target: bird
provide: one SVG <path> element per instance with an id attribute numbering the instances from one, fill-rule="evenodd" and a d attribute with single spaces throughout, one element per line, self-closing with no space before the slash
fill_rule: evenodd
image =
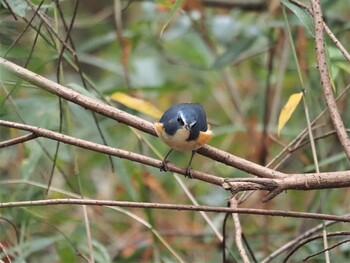
<path id="1" fill-rule="evenodd" d="M 193 151 L 188 165 L 186 169 L 186 176 L 192 177 L 191 166 L 192 160 L 197 150 L 203 146 L 212 138 L 213 134 L 208 123 L 207 122 L 205 110 L 199 103 L 180 103 L 172 106 L 164 112 L 159 121 L 154 123 L 155 130 L 159 138 L 168 145 L 171 149 L 162 161 L 161 171 L 168 171 L 167 163 L 168 163 L 167 159 L 173 149 L 184 152 Z"/>

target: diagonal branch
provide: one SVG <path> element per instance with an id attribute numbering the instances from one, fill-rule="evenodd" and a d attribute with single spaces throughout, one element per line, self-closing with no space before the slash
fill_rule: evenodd
<path id="1" fill-rule="evenodd" d="M 342 44 L 336 37 L 324 21 L 323 20 L 323 25 L 324 29 L 328 35 L 335 45 L 347 60 L 350 62 L 350 55 L 349 53 Z M 314 16 L 312 9 L 301 2 L 297 0 L 290 0 L 290 2 L 291 2 L 302 8 L 306 9 L 307 12 L 312 16 Z"/>
<path id="2" fill-rule="evenodd" d="M 257 189 L 270 191 L 270 194 L 266 197 L 265 201 L 274 197 L 282 191 L 288 189 L 310 190 L 315 189 L 345 187 L 349 186 L 350 171 L 327 173 L 311 173 L 301 176 L 293 174 L 287 174 L 267 168 L 231 154 L 222 150 L 206 145 L 197 151 L 203 155 L 261 178 L 260 182 L 257 177 L 249 180 L 257 180 L 252 182 L 229 183 L 223 178 L 196 171 L 194 171 L 193 177 L 213 184 L 222 186 L 226 189 L 230 189 L 234 192 Z M 67 100 L 132 127 L 155 136 L 156 135 L 153 124 L 138 117 L 81 94 L 49 80 L 43 77 L 4 59 L 0 57 L 0 65 L 17 76 L 47 91 Z M 160 168 L 161 162 L 155 159 L 126 151 L 113 148 L 78 139 L 50 131 L 40 128 L 27 125 L 3 121 L 0 120 L 0 125 L 29 131 L 39 136 L 61 141 L 65 143 L 127 159 Z M 173 165 L 169 165 L 169 170 L 181 174 L 185 174 L 185 169 Z"/>
<path id="3" fill-rule="evenodd" d="M 19 77 L 47 91 L 76 104 L 127 125 L 155 136 L 156 134 L 153 124 L 134 115 L 128 113 L 89 97 L 83 95 L 71 89 L 69 89 L 63 86 L 15 64 L 3 58 L 0 58 L 0 66 Z M 214 160 L 236 168 L 246 172 L 260 177 L 273 178 L 281 178 L 287 175 L 284 174 L 249 161 L 213 147 L 206 145 L 197 151 L 197 152 Z"/>
<path id="4" fill-rule="evenodd" d="M 265 202 L 273 198 L 283 191 L 292 189 L 299 190 L 307 190 L 350 187 L 350 171 L 321 173 L 295 174 L 286 174 L 280 173 L 284 176 L 280 178 L 239 178 L 235 179 L 231 178 L 227 179 L 194 170 L 192 174 L 193 178 L 222 187 L 226 190 L 230 190 L 234 193 L 250 190 L 268 190 L 269 194 L 264 199 Z M 47 138 L 86 149 L 106 154 L 133 161 L 158 168 L 162 168 L 162 162 L 156 159 L 132 152 L 103 145 L 80 139 L 72 137 L 45 129 L 29 125 L 0 120 L 0 126 L 18 129 L 28 131 L 37 137 L 42 137 Z M 168 164 L 169 171 L 181 174 L 186 175 L 186 169 L 177 166 L 173 164 Z M 19 139 L 18 143 L 22 143 Z M 6 145 L 2 145 L 4 148 Z"/>
<path id="5" fill-rule="evenodd" d="M 124 150 L 107 146 L 100 144 L 84 140 L 69 136 L 42 128 L 37 127 L 23 124 L 0 120 L 0 126 L 18 129 L 28 131 L 37 137 L 42 137 L 47 138 L 86 149 L 105 154 L 107 154 L 121 158 L 126 159 L 154 167 L 161 169 L 163 163 L 159 160 L 139 154 Z M 221 186 L 223 182 L 223 178 L 193 170 L 193 178 L 195 178 L 216 185 Z M 169 163 L 168 166 L 168 170 L 176 173 L 186 175 L 186 169 L 177 166 L 173 164 Z M 4 147 L 7 145 L 0 145 L 0 146 Z"/>

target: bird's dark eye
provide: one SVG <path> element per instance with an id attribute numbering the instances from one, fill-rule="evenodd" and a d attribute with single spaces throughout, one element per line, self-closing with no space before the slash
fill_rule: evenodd
<path id="1" fill-rule="evenodd" d="M 184 124 L 184 122 L 181 117 L 178 117 L 177 122 L 178 120 L 178 122 L 182 127 Z"/>

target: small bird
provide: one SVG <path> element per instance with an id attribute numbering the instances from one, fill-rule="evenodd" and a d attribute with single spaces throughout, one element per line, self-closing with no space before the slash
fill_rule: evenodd
<path id="1" fill-rule="evenodd" d="M 162 163 L 161 170 L 167 171 L 167 158 L 174 149 L 185 152 L 186 151 L 193 151 L 188 165 L 186 169 L 186 175 L 192 177 L 191 170 L 191 162 L 197 150 L 203 146 L 212 138 L 213 134 L 207 122 L 205 110 L 200 104 L 194 103 L 183 103 L 181 104 L 176 104 L 165 111 L 159 122 L 154 123 L 156 132 L 160 139 L 172 148 L 165 157 Z"/>

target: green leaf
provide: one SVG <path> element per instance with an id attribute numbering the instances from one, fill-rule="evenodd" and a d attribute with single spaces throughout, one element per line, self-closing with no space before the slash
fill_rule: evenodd
<path id="1" fill-rule="evenodd" d="M 297 16 L 300 20 L 304 26 L 307 30 L 310 35 L 314 37 L 314 32 L 313 19 L 309 13 L 304 9 L 294 4 L 287 0 L 282 0 L 281 2 Z"/>

